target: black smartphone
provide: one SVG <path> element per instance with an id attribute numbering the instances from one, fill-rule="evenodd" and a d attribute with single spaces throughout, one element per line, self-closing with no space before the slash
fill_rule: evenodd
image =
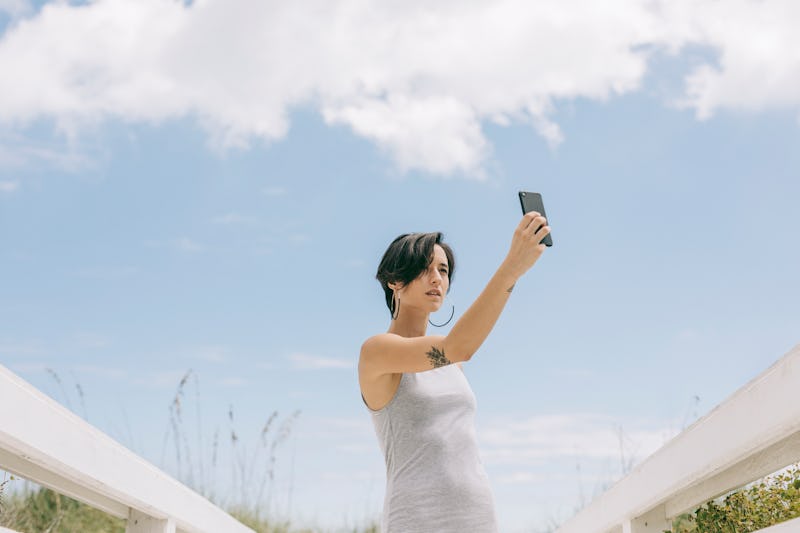
<path id="1" fill-rule="evenodd" d="M 542 197 L 540 193 L 523 191 L 519 191 L 519 196 L 523 214 L 533 211 L 537 212 L 546 218 L 547 216 L 544 207 Z M 549 247 L 553 245 L 550 233 L 544 237 L 540 244 L 542 243 Z"/>

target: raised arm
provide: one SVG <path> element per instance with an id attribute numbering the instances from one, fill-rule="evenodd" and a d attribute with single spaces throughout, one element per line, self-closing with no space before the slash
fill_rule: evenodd
<path id="1" fill-rule="evenodd" d="M 390 373 L 419 372 L 470 359 L 482 344 L 497 321 L 518 279 L 533 266 L 545 249 L 545 245 L 539 243 L 550 231 L 545 219 L 536 212 L 531 212 L 524 215 L 514 233 L 508 254 L 487 285 L 475 301 L 455 324 L 447 336 L 435 335 L 415 337 L 404 337 L 390 333 L 376 335 L 366 340 L 362 346 L 359 363 L 360 372 L 372 377 Z"/>

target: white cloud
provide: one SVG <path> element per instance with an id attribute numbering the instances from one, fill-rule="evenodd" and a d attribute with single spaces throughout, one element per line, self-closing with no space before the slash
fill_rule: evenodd
<path id="1" fill-rule="evenodd" d="M 128 374 L 124 370 L 117 368 L 100 366 L 98 365 L 79 365 L 75 369 L 80 373 L 89 374 L 108 379 L 119 379 L 124 377 Z"/>
<path id="2" fill-rule="evenodd" d="M 424 168 L 432 172 L 446 174 L 455 169 L 467 172 L 480 170 L 480 162 L 485 159 L 488 152 L 488 144 L 482 133 L 478 117 L 470 105 L 452 96 L 415 96 L 389 93 L 385 98 L 367 97 L 343 104 L 326 106 L 323 111 L 327 122 L 348 124 L 356 133 L 375 141 L 378 145 L 389 148 L 403 172 L 413 168 Z"/>
<path id="3" fill-rule="evenodd" d="M 372 422 L 366 417 L 324 417 L 317 420 L 318 425 L 322 428 L 329 428 L 335 430 L 341 430 L 345 434 L 353 436 L 354 432 L 360 431 L 371 434 L 373 430 Z"/>
<path id="4" fill-rule="evenodd" d="M 283 187 L 266 187 L 262 189 L 262 193 L 267 196 L 282 196 L 287 193 L 287 189 Z"/>
<path id="5" fill-rule="evenodd" d="M 334 417 L 326 416 L 322 417 L 306 418 L 306 428 L 303 435 L 309 439 L 335 443 L 345 451 L 353 451 L 357 449 L 372 453 L 379 453 L 373 424 L 365 410 L 364 416 L 354 417 Z"/>
<path id="6" fill-rule="evenodd" d="M 32 340 L 34 341 L 20 342 L 6 342 L 0 343 L 0 354 L 5 358 L 16 356 L 45 355 L 47 351 L 44 346 L 44 342 L 39 340 Z"/>
<path id="7" fill-rule="evenodd" d="M 664 4 L 665 13 L 688 41 L 709 46 L 719 53 L 718 64 L 702 64 L 695 67 L 686 78 L 686 95 L 678 103 L 694 109 L 698 118 L 706 119 L 722 108 L 755 112 L 770 109 L 799 109 L 800 105 L 800 34 L 796 29 L 800 20 L 800 3 L 793 0 L 731 0 L 721 3 L 710 0 L 688 1 Z"/>
<path id="8" fill-rule="evenodd" d="M 218 381 L 219 385 L 227 387 L 240 387 L 246 385 L 247 381 L 245 379 L 237 377 L 227 377 L 221 379 Z"/>
<path id="9" fill-rule="evenodd" d="M 311 241 L 311 237 L 309 235 L 301 233 L 292 233 L 286 237 L 287 241 L 295 245 L 301 245 L 307 243 Z"/>
<path id="10" fill-rule="evenodd" d="M 0 193 L 10 193 L 16 191 L 19 187 L 19 182 L 15 181 L 0 181 Z"/>
<path id="11" fill-rule="evenodd" d="M 242 225 L 253 224 L 257 222 L 257 218 L 253 216 L 244 215 L 232 212 L 224 215 L 220 215 L 212 218 L 212 222 L 215 224 L 226 225 Z"/>
<path id="12" fill-rule="evenodd" d="M 371 470 L 356 470 L 354 471 L 345 472 L 337 471 L 322 471 L 320 477 L 327 482 L 344 483 L 349 483 L 355 481 L 370 481 L 375 479 L 375 472 Z"/>
<path id="13" fill-rule="evenodd" d="M 208 250 L 207 246 L 187 237 L 181 237 L 167 240 L 149 239 L 144 241 L 143 245 L 149 248 L 172 249 L 180 252 L 191 253 L 197 253 L 204 252 Z"/>
<path id="14" fill-rule="evenodd" d="M 584 414 L 541 415 L 519 419 L 504 417 L 494 419 L 480 428 L 479 437 L 487 463 L 501 465 L 534 466 L 560 459 L 580 458 L 591 461 L 604 460 L 619 460 L 621 455 L 631 461 L 639 461 L 652 454 L 678 432 L 662 421 L 640 420 L 631 420 L 621 423 L 606 415 Z M 620 426 L 622 430 L 622 440 L 620 440 Z"/>
<path id="15" fill-rule="evenodd" d="M 520 484 L 539 483 L 547 480 L 545 476 L 529 471 L 524 470 L 520 471 L 515 471 L 498 477 L 497 482 L 503 484 Z"/>
<path id="16" fill-rule="evenodd" d="M 0 0 L 0 13 L 6 13 L 12 17 L 12 19 L 30 13 L 32 10 L 32 4 L 27 0 Z"/>
<path id="17" fill-rule="evenodd" d="M 157 388 L 176 388 L 187 373 L 186 370 L 173 370 L 171 371 L 164 371 L 153 373 L 145 377 L 138 378 L 134 380 L 134 383 Z"/>
<path id="18" fill-rule="evenodd" d="M 99 266 L 83 268 L 77 271 L 76 274 L 81 277 L 104 280 L 118 280 L 128 278 L 135 275 L 139 272 L 139 268 L 135 266 L 127 265 L 121 266 Z"/>
<path id="19" fill-rule="evenodd" d="M 45 372 L 48 367 L 45 363 L 20 363 L 18 364 L 13 364 L 12 367 L 16 372 L 25 373 L 41 373 Z"/>
<path id="20" fill-rule="evenodd" d="M 100 334 L 89 332 L 78 332 L 73 335 L 72 340 L 75 345 L 80 349 L 95 349 L 108 347 L 111 342 L 108 337 Z"/>
<path id="21" fill-rule="evenodd" d="M 338 368 L 354 368 L 354 362 L 349 360 L 317 356 L 301 353 L 289 354 L 288 358 L 292 364 L 292 369 L 303 370 L 329 369 Z"/>
<path id="22" fill-rule="evenodd" d="M 696 328 L 692 327 L 687 327 L 677 332 L 673 337 L 675 341 L 682 342 L 694 342 L 703 339 L 704 336 L 703 333 Z"/>
<path id="23" fill-rule="evenodd" d="M 189 357 L 209 362 L 219 363 L 229 361 L 230 350 L 228 348 L 221 346 L 200 346 L 202 347 L 195 348 L 190 351 Z"/>
<path id="24" fill-rule="evenodd" d="M 48 117 L 67 138 L 75 138 L 84 128 L 108 119 L 153 123 L 193 115 L 208 132 L 212 145 L 218 149 L 248 146 L 253 140 L 274 141 L 287 135 L 291 110 L 300 105 L 318 110 L 329 124 L 342 124 L 379 145 L 401 168 L 480 177 L 492 149 L 481 127 L 484 122 L 529 124 L 553 147 L 565 138 L 553 116 L 557 103 L 581 98 L 603 100 L 639 89 L 650 55 L 661 50 L 677 52 L 690 43 L 712 48 L 720 60 L 697 65 L 687 76 L 685 94 L 677 100 L 705 119 L 721 109 L 800 108 L 800 32 L 795 31 L 800 5 L 792 0 L 611 0 L 601 3 L 573 0 L 421 1 L 375 3 L 355 0 L 307 0 L 292 2 L 237 0 L 200 0 L 190 3 L 167 0 L 102 0 L 79 6 L 64 2 L 48 4 L 21 24 L 11 25 L 0 42 L 0 71 L 15 74 L 0 78 L 0 122 L 17 128 Z M 5 9 L 21 12 L 26 2 L 1 0 Z"/>
<path id="25" fill-rule="evenodd" d="M 42 165 L 46 168 L 56 168 L 70 172 L 80 172 L 91 168 L 94 164 L 88 153 L 92 152 L 95 156 L 99 156 L 93 148 L 81 145 L 76 139 L 53 139 L 49 141 L 30 139 L 24 135 L 24 128 L 19 132 L 9 131 L 13 127 L 7 124 L 0 127 L 0 167 L 11 169 L 23 168 L 32 164 Z M 2 54 L 2 45 L 0 41 L 0 57 Z M 2 91 L 2 81 L 0 81 L 0 91 Z"/>
<path id="26" fill-rule="evenodd" d="M 186 237 L 178 239 L 174 242 L 175 247 L 180 251 L 190 253 L 195 253 L 202 252 L 206 250 L 205 246 L 194 241 Z"/>
<path id="27" fill-rule="evenodd" d="M 346 444 L 338 445 L 334 447 L 335 450 L 344 453 L 349 453 L 358 455 L 362 455 L 366 453 L 370 453 L 374 451 L 374 443 L 367 444 L 363 443 L 352 443 L 350 444 Z"/>

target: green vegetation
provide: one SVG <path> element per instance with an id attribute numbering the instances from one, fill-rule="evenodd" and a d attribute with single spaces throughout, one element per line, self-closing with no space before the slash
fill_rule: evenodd
<path id="1" fill-rule="evenodd" d="M 10 497 L 4 512 L 0 516 L 0 525 L 25 533 L 125 533 L 126 520 L 114 517 L 68 497 L 56 493 L 46 488 L 42 488 L 25 496 L 15 495 Z M 258 533 L 323 533 L 323 529 L 293 529 L 288 522 L 275 524 L 257 516 L 256 512 L 247 509 L 229 510 L 231 515 Z M 352 529 L 349 533 L 378 533 L 378 524 L 373 524 L 363 529 Z"/>
<path id="2" fill-rule="evenodd" d="M 296 529 L 288 522 L 272 522 L 263 516 L 268 516 L 277 447 L 289 436 L 292 422 L 301 414 L 296 411 L 272 432 L 278 413 L 274 412 L 269 416 L 259 435 L 259 442 L 249 454 L 235 431 L 233 407 L 228 410 L 229 433 L 233 466 L 234 495 L 239 497 L 225 503 L 214 492 L 220 430 L 214 432 L 211 462 L 206 466 L 200 453 L 193 453 L 184 428 L 184 388 L 193 376 L 199 399 L 197 378 L 190 369 L 180 381 L 176 394 L 169 407 L 169 429 L 164 439 L 165 450 L 169 440 L 173 442 L 177 468 L 175 477 L 227 511 L 241 522 L 259 533 L 322 533 L 325 529 Z M 679 516 L 665 533 L 750 533 L 800 516 L 800 464 L 796 464 L 744 488 L 702 505 L 692 513 Z M 26 533 L 125 533 L 125 520 L 113 517 L 82 503 L 44 488 L 22 494 L 5 494 L 4 489 L 16 478 L 12 476 L 0 482 L 0 525 Z M 348 528 L 348 533 L 378 533 L 378 522 L 374 520 L 362 528 Z M 201 418 L 198 401 L 197 418 L 198 449 L 202 448 L 199 426 Z M 265 511 L 263 496 L 266 489 L 267 507 Z M 60 379 L 51 371 L 60 386 Z M 251 501 L 247 495 L 257 495 Z"/>
<path id="3" fill-rule="evenodd" d="M 297 410 L 277 426 L 278 412 L 273 412 L 267 419 L 259 434 L 258 442 L 248 451 L 234 427 L 234 411 L 232 405 L 228 411 L 228 429 L 233 479 L 231 494 L 218 495 L 216 475 L 220 450 L 220 429 L 216 429 L 213 435 L 210 461 L 203 461 L 202 450 L 201 415 L 199 407 L 199 387 L 196 374 L 189 370 L 180 381 L 175 396 L 169 406 L 169 425 L 164 440 L 164 451 L 172 440 L 177 472 L 170 472 L 174 477 L 228 512 L 237 519 L 258 533 L 324 533 L 324 528 L 303 529 L 293 528 L 289 521 L 280 522 L 269 520 L 277 453 L 278 447 L 288 438 L 293 423 L 301 413 Z M 109 515 L 80 502 L 46 488 L 41 488 L 23 493 L 4 491 L 15 478 L 11 477 L 0 482 L 0 525 L 25 533 L 124 533 L 126 521 Z M 185 388 L 192 377 L 195 385 L 196 411 L 195 446 L 190 445 L 185 423 Z M 337 532 L 360 533 L 378 533 L 378 523 L 374 520 L 362 528 L 336 528 Z M 64 393 L 61 381 L 56 373 L 48 369 L 51 375 Z M 82 388 L 76 387 L 82 399 Z"/>
<path id="4" fill-rule="evenodd" d="M 740 490 L 727 495 L 722 498 L 708 502 L 690 514 L 678 517 L 673 523 L 672 533 L 750 533 L 800 516 L 800 465 L 796 464 L 789 468 L 767 477 Z"/>
<path id="5" fill-rule="evenodd" d="M 4 490 L 7 484 L 15 479 L 14 476 L 10 476 L 10 479 L 4 479 L 0 484 L 0 516 L 2 516 L 5 507 L 4 494 Z"/>
<path id="6" fill-rule="evenodd" d="M 0 518 L 0 525 L 26 533 L 52 532 L 65 533 L 91 532 L 96 533 L 125 533 L 125 521 L 109 515 L 75 500 L 58 494 L 48 489 L 41 489 L 24 496 L 16 494 L 8 498 L 7 507 Z"/>

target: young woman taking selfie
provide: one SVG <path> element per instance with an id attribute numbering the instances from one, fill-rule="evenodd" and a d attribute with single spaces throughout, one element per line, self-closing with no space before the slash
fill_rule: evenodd
<path id="1" fill-rule="evenodd" d="M 509 252 L 481 294 L 446 335 L 426 335 L 430 314 L 439 310 L 449 290 L 455 267 L 453 252 L 438 233 L 403 234 L 393 241 L 384 254 L 376 276 L 384 291 L 391 318 L 388 331 L 369 338 L 362 344 L 358 370 L 362 398 L 371 415 L 386 464 L 387 480 L 381 533 L 496 533 L 497 525 L 490 483 L 479 456 L 474 425 L 475 397 L 460 366 L 473 357 L 492 329 L 511 294 L 517 280 L 535 264 L 546 247 L 541 241 L 551 231 L 537 211 L 525 214 L 514 232 Z"/>

